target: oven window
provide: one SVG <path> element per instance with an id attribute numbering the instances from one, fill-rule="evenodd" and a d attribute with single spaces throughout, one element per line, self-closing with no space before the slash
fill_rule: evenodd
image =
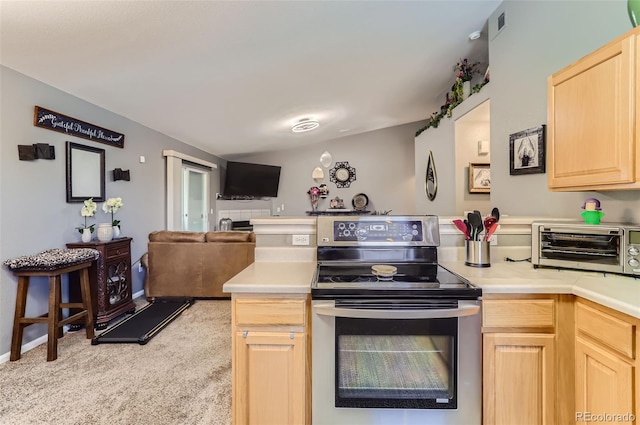
<path id="1" fill-rule="evenodd" d="M 336 318 L 336 407 L 425 408 L 449 409 L 456 408 L 456 397 L 457 319 L 400 320 L 356 319 Z"/>

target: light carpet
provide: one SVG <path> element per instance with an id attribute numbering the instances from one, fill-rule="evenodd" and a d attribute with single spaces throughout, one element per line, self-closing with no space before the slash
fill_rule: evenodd
<path id="1" fill-rule="evenodd" d="M 91 345 L 83 330 L 67 334 L 58 341 L 58 360 L 46 363 L 46 343 L 23 354 L 21 360 L 0 364 L 0 425 L 63 424 L 85 425 L 89 424 L 130 425 L 134 424 L 175 425 L 201 424 L 220 425 L 231 425 L 231 365 L 230 300 L 197 300 L 194 304 L 146 344 L 107 344 Z"/>

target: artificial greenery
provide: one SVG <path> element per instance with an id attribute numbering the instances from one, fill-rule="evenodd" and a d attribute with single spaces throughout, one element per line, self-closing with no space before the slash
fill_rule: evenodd
<path id="1" fill-rule="evenodd" d="M 480 62 L 469 63 L 467 59 L 463 59 L 454 66 L 456 73 L 456 78 L 451 90 L 451 98 L 447 92 L 445 104 L 441 106 L 440 111 L 432 113 L 427 122 L 426 126 L 417 130 L 415 137 L 419 136 L 422 132 L 432 127 L 437 128 L 440 122 L 445 116 L 451 118 L 453 109 L 459 105 L 463 100 L 463 82 L 473 80 L 474 74 L 480 74 L 479 66 Z M 477 93 L 481 90 L 483 86 L 489 82 L 488 74 L 483 81 L 472 88 L 472 94 Z"/>

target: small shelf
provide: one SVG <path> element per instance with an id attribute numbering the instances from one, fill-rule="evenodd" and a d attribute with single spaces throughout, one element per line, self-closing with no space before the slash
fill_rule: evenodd
<path id="1" fill-rule="evenodd" d="M 315 216 L 322 215 L 366 215 L 371 213 L 371 211 L 357 210 L 346 210 L 340 209 L 334 210 L 328 209 L 330 210 L 318 211 L 306 211 L 307 215 Z"/>

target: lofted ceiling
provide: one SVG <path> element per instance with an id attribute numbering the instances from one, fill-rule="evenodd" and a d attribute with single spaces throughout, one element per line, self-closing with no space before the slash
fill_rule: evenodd
<path id="1" fill-rule="evenodd" d="M 487 61 L 486 20 L 499 4 L 500 0 L 388 1 L 204 1 L 0 1 L 0 64 L 15 70 L 186 143 L 223 158 L 310 145 L 327 140 L 426 119 L 433 112 L 438 111 L 455 79 L 453 65 L 462 58 Z M 317 119 L 322 126 L 307 133 L 291 133 L 291 126 L 303 118 Z M 468 35 L 482 29 L 481 39 L 471 41 Z M 54 105 L 40 105 L 61 112 Z"/>

